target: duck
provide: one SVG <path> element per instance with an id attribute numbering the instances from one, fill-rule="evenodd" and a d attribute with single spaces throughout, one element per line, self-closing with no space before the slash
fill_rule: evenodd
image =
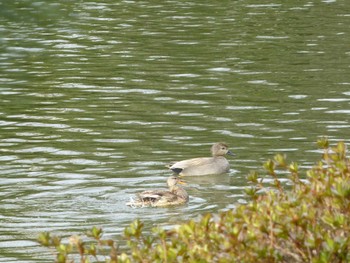
<path id="1" fill-rule="evenodd" d="M 189 196 L 187 192 L 180 186 L 177 184 L 187 184 L 183 180 L 175 176 L 170 176 L 167 180 L 167 184 L 170 190 L 161 189 L 144 191 L 138 194 L 137 195 L 136 199 L 130 199 L 132 200 L 125 204 L 132 207 L 162 207 L 178 205 L 184 204 L 189 201 Z"/>
<path id="2" fill-rule="evenodd" d="M 173 171 L 176 175 L 181 176 L 191 176 L 214 175 L 223 174 L 228 172 L 230 167 L 229 163 L 224 156 L 227 155 L 234 155 L 229 149 L 227 143 L 219 142 L 212 145 L 211 150 L 212 157 L 202 157 L 184 160 L 177 162 L 169 164 L 168 168 Z"/>

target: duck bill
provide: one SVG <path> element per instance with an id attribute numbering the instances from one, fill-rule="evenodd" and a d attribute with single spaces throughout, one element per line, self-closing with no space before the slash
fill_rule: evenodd
<path id="1" fill-rule="evenodd" d="M 178 183 L 184 185 L 188 184 L 184 181 L 185 180 L 180 179 L 178 179 Z"/>
<path id="2" fill-rule="evenodd" d="M 235 154 L 229 150 L 227 153 L 227 155 L 234 156 L 235 156 Z"/>

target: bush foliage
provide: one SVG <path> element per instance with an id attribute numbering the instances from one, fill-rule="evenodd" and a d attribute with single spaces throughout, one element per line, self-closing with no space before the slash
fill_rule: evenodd
<path id="1" fill-rule="evenodd" d="M 318 145 L 324 149 L 322 160 L 304 174 L 300 173 L 297 163 L 288 163 L 284 155 L 276 155 L 273 160 L 268 160 L 264 165 L 267 175 L 263 180 L 256 172 L 252 172 L 247 178 L 253 185 L 245 190 L 251 199 L 247 204 L 239 204 L 235 209 L 217 214 L 206 214 L 196 221 L 192 220 L 171 230 L 166 230 L 159 228 L 154 228 L 151 234 L 143 234 L 143 224 L 140 220 L 133 221 L 125 230 L 124 236 L 127 241 L 127 249 L 119 252 L 116 241 L 103 239 L 101 229 L 95 227 L 88 233 L 89 241 L 76 236 L 71 237 L 68 244 L 63 244 L 60 238 L 44 232 L 40 235 L 39 240 L 42 245 L 56 248 L 56 262 L 70 262 L 78 258 L 80 262 L 196 262 L 334 262 L 350 262 L 350 159 L 346 157 L 346 145 L 341 141 L 334 147 L 330 148 L 326 139 L 318 140 Z M 282 185 L 277 175 L 286 172 L 291 186 Z"/>

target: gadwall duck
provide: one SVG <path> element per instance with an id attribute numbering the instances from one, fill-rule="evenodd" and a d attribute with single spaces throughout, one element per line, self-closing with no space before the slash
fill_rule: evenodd
<path id="1" fill-rule="evenodd" d="M 181 187 L 176 184 L 186 184 L 179 177 L 172 176 L 167 179 L 167 184 L 170 190 L 150 190 L 142 192 L 137 195 L 136 199 L 131 199 L 131 201 L 125 204 L 132 207 L 149 207 L 147 206 L 156 207 L 163 207 L 176 205 L 185 204 L 189 199 L 187 192 Z"/>
<path id="2" fill-rule="evenodd" d="M 224 156 L 226 154 L 230 155 L 234 155 L 228 148 L 228 146 L 224 143 L 215 143 L 211 148 L 212 157 L 203 157 L 190 159 L 177 162 L 173 163 L 168 166 L 170 170 L 181 176 L 196 176 L 214 174 L 221 174 L 225 173 L 229 171 L 229 163 Z"/>

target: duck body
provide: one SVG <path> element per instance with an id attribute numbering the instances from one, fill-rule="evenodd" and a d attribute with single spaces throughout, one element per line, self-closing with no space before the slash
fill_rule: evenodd
<path id="1" fill-rule="evenodd" d="M 230 167 L 229 163 L 224 155 L 228 154 L 229 156 L 234 154 L 228 150 L 228 146 L 223 143 L 216 143 L 211 147 L 212 157 L 202 157 L 185 160 L 173 163 L 174 164 L 169 165 L 169 169 L 181 176 L 197 176 L 215 174 L 222 174 L 228 172 Z"/>
<path id="2" fill-rule="evenodd" d="M 226 158 L 222 156 L 216 157 L 209 157 L 195 158 L 181 161 L 177 162 L 170 167 L 170 169 L 181 176 L 195 176 L 215 174 L 219 174 L 228 173 L 230 165 Z"/>
<path id="3" fill-rule="evenodd" d="M 150 190 L 139 193 L 136 198 L 126 204 L 133 207 L 162 207 L 178 205 L 184 204 L 188 202 L 189 197 L 186 191 L 181 187 L 177 185 L 178 183 L 183 184 L 184 182 L 180 179 L 174 176 L 170 176 L 167 181 L 170 190 Z"/>

